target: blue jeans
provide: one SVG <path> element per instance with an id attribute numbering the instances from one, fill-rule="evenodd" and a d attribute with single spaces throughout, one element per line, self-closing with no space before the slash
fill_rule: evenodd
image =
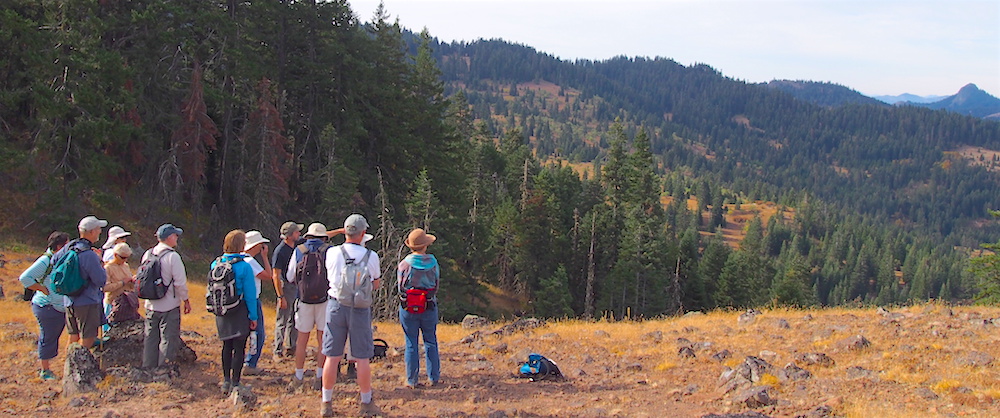
<path id="1" fill-rule="evenodd" d="M 425 351 L 427 374 L 431 384 L 440 380 L 440 360 L 436 332 L 436 327 L 438 323 L 438 311 L 435 303 L 424 312 L 419 314 L 410 313 L 401 307 L 399 313 L 400 321 L 406 338 L 405 354 L 406 374 L 407 382 L 412 385 L 416 385 L 418 381 L 419 365 L 419 348 L 418 335 L 422 332 Z"/>
<path id="2" fill-rule="evenodd" d="M 262 303 L 260 299 L 258 299 L 257 309 L 258 311 L 258 318 L 257 322 L 258 324 L 256 330 L 250 331 L 257 333 L 256 339 L 256 354 L 247 354 L 244 363 L 250 367 L 256 367 L 261 356 L 262 351 L 266 335 L 262 307 Z"/>

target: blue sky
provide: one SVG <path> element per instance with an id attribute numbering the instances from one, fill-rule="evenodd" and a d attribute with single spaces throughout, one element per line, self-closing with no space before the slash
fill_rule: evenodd
<path id="1" fill-rule="evenodd" d="M 578 0 L 384 0 L 387 12 L 405 27 L 418 32 L 425 26 L 432 35 L 446 42 L 498 38 L 527 45 L 563 59 L 605 59 L 620 55 L 671 58 L 685 65 L 704 63 L 733 78 L 755 83 L 776 79 L 827 81 L 847 86 L 869 95 L 952 95 L 969 82 L 1000 98 L 1000 0 L 772 0 L 768 1 L 706 0 L 622 0 L 610 1 Z M 370 21 L 379 0 L 348 0 L 361 21 Z"/>

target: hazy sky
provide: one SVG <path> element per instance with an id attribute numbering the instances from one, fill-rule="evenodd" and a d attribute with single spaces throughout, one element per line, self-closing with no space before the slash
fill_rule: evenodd
<path id="1" fill-rule="evenodd" d="M 425 26 L 431 34 L 444 42 L 496 38 L 527 45 L 560 58 L 571 60 L 579 58 L 601 60 L 620 55 L 671 58 L 685 65 L 704 62 L 731 78 L 757 83 L 777 79 L 828 81 L 847 86 L 869 95 L 894 95 L 904 93 L 923 95 L 952 95 L 969 82 L 996 96 L 1000 96 L 1000 0 L 751 0 L 603 0 L 384 0 L 387 12 L 403 26 L 418 32 Z M 361 21 L 370 21 L 380 0 L 348 0 Z"/>

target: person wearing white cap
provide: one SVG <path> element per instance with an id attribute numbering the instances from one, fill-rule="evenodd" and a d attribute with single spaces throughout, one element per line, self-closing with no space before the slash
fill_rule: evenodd
<path id="1" fill-rule="evenodd" d="M 255 279 L 257 302 L 256 307 L 247 307 L 257 310 L 258 323 L 262 324 L 253 330 L 251 336 L 251 346 L 244 360 L 244 375 L 256 375 L 262 372 L 258 365 L 266 337 L 262 307 L 262 303 L 259 297 L 262 289 L 262 279 L 270 281 L 272 277 L 272 269 L 268 255 L 269 249 L 266 243 L 270 242 L 267 238 L 263 237 L 260 231 L 253 230 L 246 233 L 246 240 L 244 252 L 246 262 L 251 266 Z M 255 259 L 258 254 L 263 261 L 263 265 Z"/>
<path id="2" fill-rule="evenodd" d="M 95 242 L 99 240 L 103 228 L 109 223 L 94 216 L 86 216 L 78 224 L 79 239 L 74 240 L 69 243 L 53 256 L 53 266 L 58 266 L 62 258 L 72 251 L 77 253 L 79 269 L 85 285 L 81 293 L 75 296 L 69 296 L 70 304 L 66 307 L 68 332 L 71 343 L 77 342 L 88 348 L 92 347 L 104 319 L 103 312 L 103 294 L 102 289 L 106 282 L 107 277 L 99 255 L 93 250 Z"/>
<path id="3" fill-rule="evenodd" d="M 349 338 L 351 355 L 357 358 L 357 379 L 360 395 L 360 414 L 366 416 L 377 415 L 379 411 L 372 398 L 370 358 L 374 356 L 374 346 L 372 336 L 371 307 L 360 305 L 346 305 L 348 299 L 338 300 L 344 291 L 353 286 L 345 285 L 345 272 L 352 270 L 347 264 L 359 266 L 366 272 L 363 277 L 370 281 L 371 287 L 366 283 L 362 284 L 363 291 L 360 299 L 371 299 L 371 292 L 378 288 L 381 273 L 378 254 L 361 245 L 369 225 L 362 215 L 352 214 L 344 222 L 346 241 L 343 245 L 331 248 L 327 251 L 326 264 L 330 287 L 329 293 L 330 299 L 327 304 L 326 327 L 323 338 L 322 353 L 327 357 L 323 375 L 321 412 L 323 416 L 334 416 L 332 407 L 333 387 L 336 382 L 340 361 L 345 351 L 345 345 Z M 355 289 L 350 298 L 359 296 Z"/>
<path id="4" fill-rule="evenodd" d="M 106 263 L 115 259 L 113 251 L 109 251 L 117 244 L 126 242 L 127 237 L 131 235 L 131 233 L 116 225 L 111 227 L 108 231 L 108 237 L 102 248 L 103 252 L 102 261 Z"/>

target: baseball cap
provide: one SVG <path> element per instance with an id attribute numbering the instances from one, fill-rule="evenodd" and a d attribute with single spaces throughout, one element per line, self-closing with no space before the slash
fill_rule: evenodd
<path id="1" fill-rule="evenodd" d="M 157 238 L 162 241 L 168 237 L 173 234 L 182 235 L 183 231 L 182 229 L 174 226 L 174 225 L 168 223 L 160 226 L 157 230 Z"/>

